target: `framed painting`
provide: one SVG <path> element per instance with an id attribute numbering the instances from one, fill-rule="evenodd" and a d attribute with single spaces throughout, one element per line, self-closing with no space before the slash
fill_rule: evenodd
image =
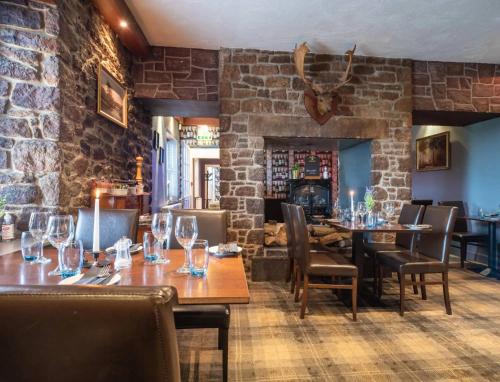
<path id="1" fill-rule="evenodd" d="M 427 171 L 444 170 L 450 168 L 450 133 L 448 132 L 441 133 L 421 138 L 416 140 L 416 171 Z"/>
<path id="2" fill-rule="evenodd" d="M 97 106 L 97 113 L 117 124 L 127 129 L 128 116 L 127 93 L 127 89 L 121 85 L 117 79 L 101 64 L 99 64 L 98 73 L 98 83 Z"/>

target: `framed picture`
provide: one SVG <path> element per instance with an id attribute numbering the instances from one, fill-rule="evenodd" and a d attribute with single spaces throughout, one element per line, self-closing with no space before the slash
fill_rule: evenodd
<path id="1" fill-rule="evenodd" d="M 101 64 L 99 64 L 98 73 L 98 86 L 97 113 L 125 128 L 127 128 L 128 107 L 127 102 L 127 89 L 123 87 L 113 75 Z"/>
<path id="2" fill-rule="evenodd" d="M 450 133 L 448 132 L 441 133 L 421 138 L 416 140 L 416 167 L 417 171 L 427 171 L 444 170 L 450 168 Z"/>

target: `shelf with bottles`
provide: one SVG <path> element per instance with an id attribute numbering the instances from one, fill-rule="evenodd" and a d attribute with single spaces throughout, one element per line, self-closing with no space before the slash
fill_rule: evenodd
<path id="1" fill-rule="evenodd" d="M 271 158 L 271 169 L 272 173 L 271 184 L 271 193 L 272 197 L 279 199 L 286 199 L 287 195 L 288 188 L 289 170 L 289 163 L 288 150 L 273 150 Z"/>
<path id="2" fill-rule="evenodd" d="M 219 147 L 219 143 L 220 133 L 219 127 L 208 126 L 204 125 L 194 126 L 187 126 L 181 125 L 179 130 L 180 134 L 180 139 L 184 141 L 191 147 Z"/>

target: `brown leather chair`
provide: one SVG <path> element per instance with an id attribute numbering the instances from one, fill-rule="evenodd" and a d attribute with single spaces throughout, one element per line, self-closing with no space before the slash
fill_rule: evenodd
<path id="1" fill-rule="evenodd" d="M 364 243 L 365 252 L 373 259 L 373 265 L 375 265 L 376 252 L 398 252 L 407 250 L 412 251 L 415 249 L 416 237 L 415 233 L 396 233 L 395 243 Z M 425 206 L 419 205 L 403 204 L 400 215 L 398 219 L 398 224 L 419 224 L 423 218 Z M 413 283 L 413 290 L 416 295 L 418 293 L 415 274 L 411 275 Z M 375 271 L 374 280 L 374 289 L 376 289 L 378 284 L 377 274 Z"/>
<path id="2" fill-rule="evenodd" d="M 289 268 L 287 273 L 287 277 L 286 282 L 291 281 L 291 287 L 290 292 L 293 293 L 295 287 L 294 266 L 294 251 L 293 238 L 291 224 L 291 220 L 289 208 L 290 204 L 286 203 L 281 203 L 281 207 L 284 220 L 287 239 L 287 254 L 289 262 Z"/>
<path id="3" fill-rule="evenodd" d="M 169 248 L 174 249 L 180 249 L 182 248 L 175 238 L 175 225 L 178 217 L 188 215 L 196 217 L 198 228 L 198 239 L 202 239 L 207 240 L 210 246 L 214 246 L 226 242 L 227 228 L 227 211 L 225 210 L 188 209 L 172 209 L 171 212 L 173 216 L 173 220 L 172 231 L 169 240 Z"/>
<path id="4" fill-rule="evenodd" d="M 448 276 L 449 251 L 452 232 L 455 223 L 458 210 L 456 207 L 434 206 L 427 206 L 422 223 L 432 225 L 432 232 L 427 233 L 423 232 L 417 245 L 417 251 L 385 252 L 377 252 L 376 257 L 377 269 L 379 280 L 378 294 L 381 298 L 383 283 L 383 268 L 386 267 L 399 273 L 400 294 L 400 315 L 404 315 L 405 286 L 409 284 L 405 280 L 405 274 L 420 274 L 420 281 L 416 284 L 421 285 L 422 291 L 422 299 L 426 300 L 426 285 L 442 284 L 447 314 L 452 314 L 451 306 L 449 297 Z M 426 281 L 424 275 L 428 273 L 441 273 L 442 277 L 442 281 Z M 414 285 L 413 280 L 410 284 Z"/>
<path id="5" fill-rule="evenodd" d="M 101 249 L 105 249 L 114 245 L 121 237 L 126 236 L 135 242 L 137 234 L 138 216 L 139 213 L 137 209 L 101 209 L 99 214 L 100 222 L 100 245 Z M 75 239 L 82 241 L 84 249 L 92 249 L 93 237 L 94 208 L 80 208 L 78 211 L 78 218 L 75 231 Z"/>
<path id="6" fill-rule="evenodd" d="M 229 305 L 220 304 L 212 305 L 201 305 L 179 305 L 174 308 L 175 324 L 177 329 L 195 329 L 214 328 L 218 329 L 219 335 L 219 341 L 218 346 L 222 353 L 223 375 L 223 381 L 227 381 L 228 375 L 228 364 L 230 313 L 230 309 Z M 178 249 L 182 248 L 177 241 L 175 237 L 175 227 L 176 221 L 179 216 L 196 216 L 198 228 L 198 238 L 207 240 L 210 246 L 218 245 L 220 243 L 226 243 L 227 221 L 227 210 L 176 209 L 171 210 L 173 217 L 172 221 L 173 225 L 169 243 L 169 248 L 174 249 Z"/>
<path id="7" fill-rule="evenodd" d="M 295 291 L 295 301 L 298 301 L 301 284 L 303 282 L 302 300 L 300 314 L 300 318 L 303 320 L 308 301 L 308 288 L 331 289 L 352 289 L 352 308 L 353 320 L 356 321 L 357 303 L 357 279 L 358 271 L 356 266 L 351 264 L 341 255 L 323 252 L 314 252 L 310 250 L 308 232 L 306 219 L 303 208 L 295 205 L 291 205 L 290 209 L 295 247 L 295 260 L 297 264 L 297 268 Z M 333 284 L 320 284 L 310 283 L 309 278 L 313 276 L 328 277 L 332 279 Z M 336 283 L 343 278 L 351 278 L 351 284 L 346 284 Z"/>
<path id="8" fill-rule="evenodd" d="M 115 287 L 99 288 L 76 286 L 0 286 L 0 381 L 95 382 L 122 381 L 176 382 L 181 380 L 177 342 L 172 309 L 177 300 L 175 289 L 170 287 L 157 288 Z"/>
<path id="9" fill-rule="evenodd" d="M 453 230 L 452 240 L 459 243 L 460 253 L 460 259 L 461 267 L 464 268 L 467 252 L 468 245 L 485 245 L 488 239 L 488 235 L 481 233 L 469 231 L 467 221 L 463 218 L 466 216 L 465 211 L 465 207 L 463 201 L 442 201 L 438 203 L 438 205 L 447 206 L 453 206 L 458 208 L 457 220 Z"/>

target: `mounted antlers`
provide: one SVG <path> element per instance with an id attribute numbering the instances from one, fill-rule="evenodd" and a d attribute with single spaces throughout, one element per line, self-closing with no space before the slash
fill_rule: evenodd
<path id="1" fill-rule="evenodd" d="M 336 105 L 337 90 L 343 86 L 352 79 L 352 59 L 357 46 L 355 44 L 353 49 L 345 51 L 345 56 L 348 61 L 346 70 L 339 83 L 335 85 L 331 83 L 318 84 L 306 77 L 304 71 L 304 62 L 306 54 L 311 52 L 305 41 L 303 43 L 295 47 L 294 54 L 294 60 L 297 73 L 306 85 L 304 100 L 306 108 L 311 116 L 320 124 L 324 124 L 334 113 Z"/>

